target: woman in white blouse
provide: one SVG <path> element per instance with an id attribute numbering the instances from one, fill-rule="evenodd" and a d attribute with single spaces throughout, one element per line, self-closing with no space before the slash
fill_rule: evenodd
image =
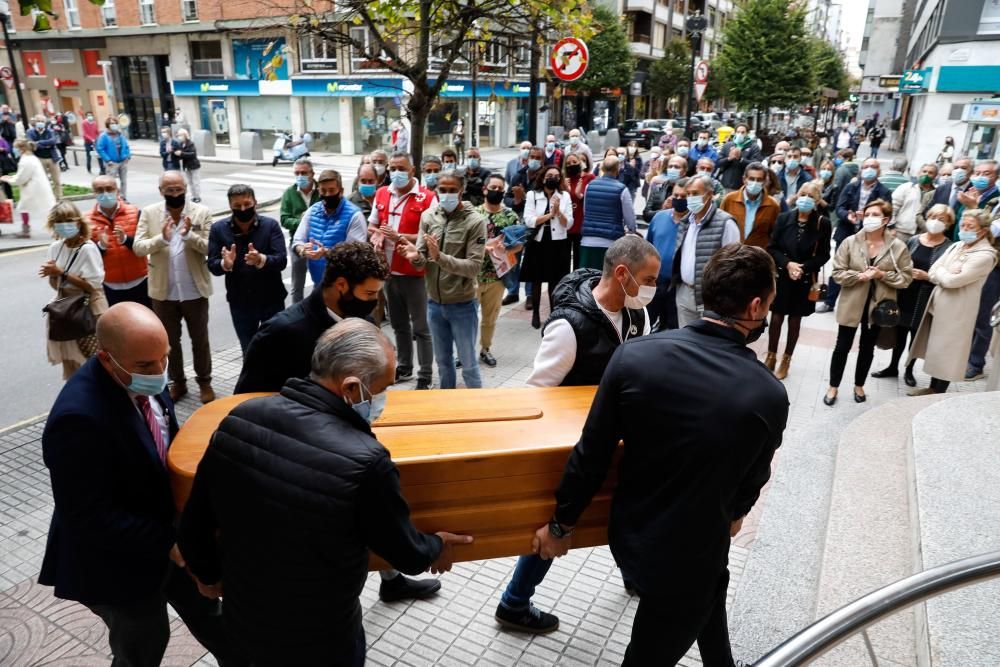
<path id="1" fill-rule="evenodd" d="M 104 271 L 103 261 L 98 247 L 90 240 L 91 236 L 89 225 L 72 203 L 64 201 L 53 207 L 48 216 L 47 225 L 57 239 L 49 248 L 48 259 L 40 268 L 39 275 L 48 279 L 50 285 L 56 293 L 53 299 L 76 296 L 81 293 L 89 293 L 91 312 L 98 317 L 109 308 L 103 289 Z M 94 335 L 83 339 L 72 341 L 48 341 L 48 357 L 51 364 L 62 364 L 64 380 L 68 379 L 96 350 Z"/>
<path id="2" fill-rule="evenodd" d="M 548 292 L 551 312 L 553 291 L 561 279 L 569 273 L 571 260 L 568 229 L 573 223 L 572 202 L 569 193 L 565 191 L 561 172 L 557 166 L 548 166 L 540 173 L 532 190 L 527 193 L 523 216 L 524 223 L 532 232 L 525 250 L 520 273 L 521 282 L 532 283 L 532 326 L 537 329 L 541 328 L 540 314 L 541 288 L 543 282 L 548 284 Z"/>
<path id="3" fill-rule="evenodd" d="M 19 138 L 13 143 L 14 155 L 18 157 L 18 169 L 16 174 L 3 176 L 2 180 L 12 185 L 17 185 L 20 192 L 14 218 L 21 220 L 23 231 L 27 233 L 32 222 L 39 223 L 44 220 L 56 202 L 46 171 L 39 159 L 35 155 L 35 143 L 24 138 Z"/>

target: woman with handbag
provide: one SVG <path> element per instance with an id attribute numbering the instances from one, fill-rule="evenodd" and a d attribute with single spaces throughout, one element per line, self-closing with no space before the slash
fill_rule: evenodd
<path id="1" fill-rule="evenodd" d="M 776 295 L 771 307 L 768 348 L 765 364 L 781 381 L 787 377 L 791 359 L 800 333 L 801 319 L 815 313 L 815 303 L 820 297 L 820 290 L 826 288 L 825 279 L 820 272 L 830 257 L 831 222 L 817 210 L 821 197 L 821 187 L 812 180 L 799 188 L 795 202 L 795 209 L 778 216 L 768 249 L 777 266 Z M 786 317 L 788 321 L 788 331 L 783 358 L 775 371 L 776 359 L 782 327 Z"/>
<path id="2" fill-rule="evenodd" d="M 541 328 L 540 313 L 541 289 L 543 282 L 547 283 L 551 310 L 553 291 L 561 279 L 569 273 L 571 260 L 568 230 L 573 222 L 572 202 L 568 193 L 563 190 L 562 175 L 558 167 L 550 166 L 544 168 L 538 176 L 533 189 L 527 193 L 523 217 L 524 223 L 529 229 L 529 240 L 524 256 L 520 276 L 521 282 L 531 282 L 533 289 L 532 326 L 537 329 Z"/>
<path id="3" fill-rule="evenodd" d="M 905 244 L 886 232 L 892 213 L 891 204 L 880 199 L 867 202 L 864 208 L 862 229 L 846 239 L 837 250 L 833 263 L 833 280 L 842 287 L 836 307 L 838 333 L 835 348 L 831 357 L 830 386 L 822 401 L 830 407 L 836 402 L 848 355 L 858 329 L 862 329 L 855 371 L 854 401 L 858 403 L 866 401 L 864 386 L 873 358 L 880 327 L 897 326 L 899 319 L 899 309 L 896 302 L 898 289 L 906 288 L 912 280 L 912 260 Z"/>
<path id="4" fill-rule="evenodd" d="M 983 286 L 997 262 L 996 242 L 990 230 L 990 212 L 981 208 L 964 211 L 961 220 L 959 239 L 931 267 L 927 273 L 929 281 L 935 285 L 912 346 L 910 363 L 917 359 L 924 359 L 923 371 L 932 377 L 929 387 L 909 392 L 910 397 L 945 392 L 951 381 L 964 381 Z"/>
<path id="5" fill-rule="evenodd" d="M 44 309 L 48 314 L 48 357 L 51 364 L 62 364 L 64 380 L 68 379 L 96 350 L 96 319 L 109 308 L 103 290 L 104 268 L 99 248 L 90 240 L 91 232 L 87 223 L 73 203 L 63 201 L 55 206 L 48 215 L 47 226 L 58 239 L 49 248 L 48 260 L 40 267 L 39 276 L 48 278 L 50 286 L 56 291 L 55 297 Z"/>
<path id="6" fill-rule="evenodd" d="M 913 264 L 913 282 L 906 288 L 897 292 L 901 315 L 899 324 L 896 328 L 896 338 L 889 366 L 871 374 L 872 378 L 898 378 L 898 364 L 907 348 L 906 342 L 908 334 L 912 344 L 924 315 L 931 294 L 935 287 L 929 278 L 928 272 L 933 264 L 942 256 L 952 243 L 948 235 L 955 221 L 954 210 L 946 204 L 937 204 L 927 212 L 926 221 L 927 232 L 911 237 L 907 243 Z M 905 366 L 904 381 L 907 386 L 916 387 L 916 380 L 913 374 L 915 359 L 911 358 Z"/>

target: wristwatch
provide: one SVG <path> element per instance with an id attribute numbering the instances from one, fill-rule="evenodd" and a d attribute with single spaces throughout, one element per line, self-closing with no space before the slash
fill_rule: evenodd
<path id="1" fill-rule="evenodd" d="M 573 528 L 564 528 L 554 517 L 550 519 L 548 526 L 550 535 L 558 539 L 562 539 L 570 536 L 573 532 Z"/>

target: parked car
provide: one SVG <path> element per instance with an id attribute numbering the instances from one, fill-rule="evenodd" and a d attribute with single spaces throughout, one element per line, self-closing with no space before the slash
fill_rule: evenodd
<path id="1" fill-rule="evenodd" d="M 660 120 L 647 119 L 647 120 L 630 119 L 623 122 L 620 128 L 622 146 L 634 140 L 642 147 L 647 149 L 658 142 L 660 138 L 665 132 Z"/>
<path id="2" fill-rule="evenodd" d="M 686 121 L 682 118 L 675 118 L 671 119 L 656 119 L 660 124 L 665 133 L 671 133 L 679 137 L 683 135 L 686 127 Z"/>
<path id="3" fill-rule="evenodd" d="M 693 117 L 699 122 L 700 126 L 699 131 L 706 130 L 713 132 L 722 126 L 722 122 L 718 114 L 713 112 L 702 112 L 693 114 Z"/>

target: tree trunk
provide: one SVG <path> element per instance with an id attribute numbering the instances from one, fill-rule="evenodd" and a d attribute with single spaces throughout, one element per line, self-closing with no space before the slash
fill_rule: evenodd
<path id="1" fill-rule="evenodd" d="M 422 159 L 426 129 L 426 121 L 430 111 L 429 94 L 429 88 L 425 79 L 423 82 L 414 81 L 414 89 L 407 104 L 411 125 L 410 150 L 416 173 L 420 174 L 420 163 Z"/>

